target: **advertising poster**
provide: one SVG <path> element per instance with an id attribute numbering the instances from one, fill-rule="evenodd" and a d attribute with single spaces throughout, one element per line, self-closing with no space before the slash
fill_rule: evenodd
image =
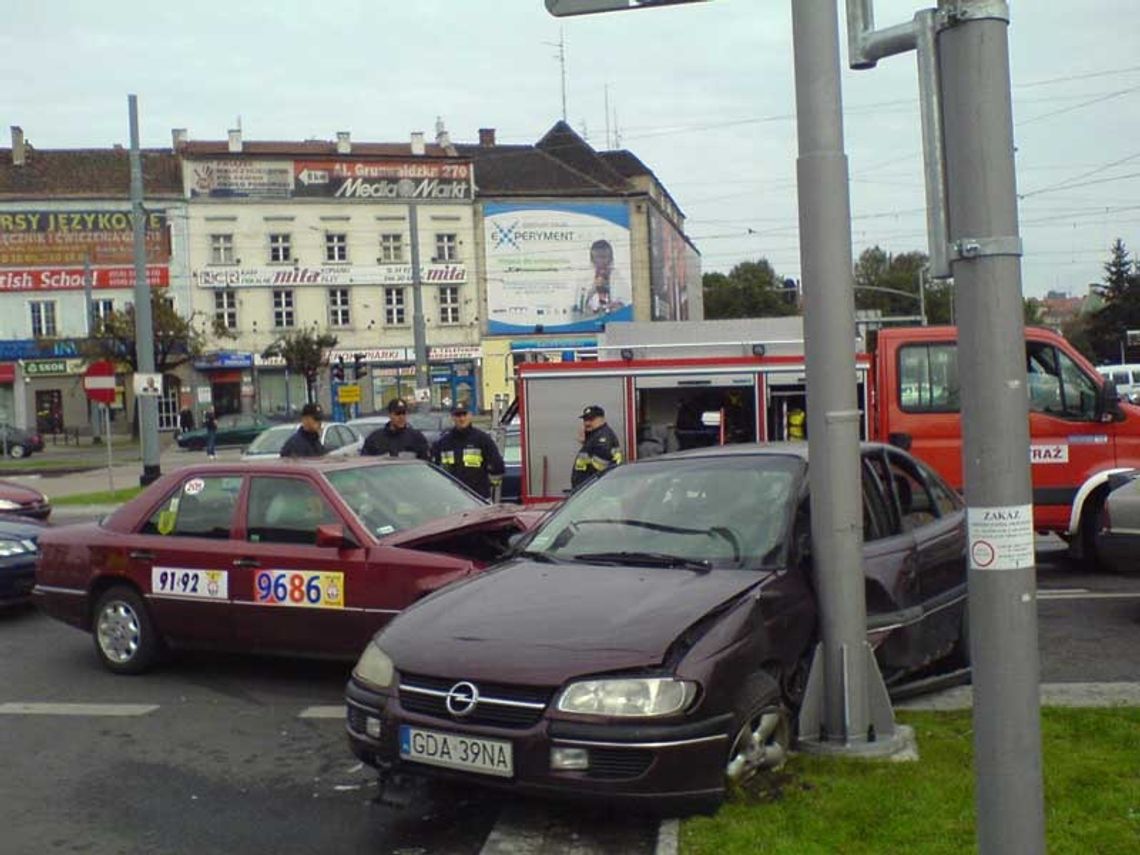
<path id="1" fill-rule="evenodd" d="M 621 203 L 544 203 L 530 204 L 487 203 L 484 208 L 487 273 L 488 334 L 591 332 L 601 330 L 608 321 L 633 321 L 629 219 L 627 207 Z"/>
<path id="2" fill-rule="evenodd" d="M 93 265 L 128 265 L 133 263 L 133 217 L 129 211 L 84 209 L 80 210 L 37 210 L 0 211 L 0 266 L 21 268 L 82 266 L 86 261 Z M 148 264 L 166 264 L 170 258 L 170 248 L 164 212 L 151 212 L 146 216 L 145 237 Z"/>
<path id="3" fill-rule="evenodd" d="M 426 163 L 415 159 L 386 161 L 308 160 L 294 161 L 295 197 L 338 198 L 372 200 L 413 200 L 472 201 L 472 166 L 465 162 Z"/>
<path id="4" fill-rule="evenodd" d="M 184 178 L 187 194 L 191 197 L 226 198 L 288 198 L 292 196 L 294 184 L 293 161 L 261 161 L 238 159 L 216 159 L 218 160 L 184 161 Z"/>
<path id="5" fill-rule="evenodd" d="M 700 267 L 700 256 L 679 230 L 662 215 L 655 207 L 650 210 L 650 273 L 652 297 L 651 321 L 668 321 L 698 319 L 690 310 L 690 287 L 698 290 L 701 286 Z"/>

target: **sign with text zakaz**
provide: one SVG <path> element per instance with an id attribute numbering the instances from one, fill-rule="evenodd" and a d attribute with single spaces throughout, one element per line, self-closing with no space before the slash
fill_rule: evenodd
<path id="1" fill-rule="evenodd" d="M 86 396 L 91 400 L 108 405 L 115 401 L 116 391 L 116 384 L 113 362 L 102 360 L 91 363 L 84 374 L 83 385 Z"/>

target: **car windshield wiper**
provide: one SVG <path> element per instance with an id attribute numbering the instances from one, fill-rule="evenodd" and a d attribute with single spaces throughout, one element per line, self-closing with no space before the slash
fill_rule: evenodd
<path id="1" fill-rule="evenodd" d="M 619 518 L 617 519 L 582 519 L 574 521 L 570 526 L 575 528 L 582 525 L 600 524 L 623 525 L 644 528 L 661 532 L 707 536 L 709 530 L 703 529 L 686 528 L 643 520 Z"/>
<path id="2" fill-rule="evenodd" d="M 689 569 L 701 571 L 712 570 L 712 563 L 704 559 L 692 559 L 665 553 L 630 551 L 615 551 L 613 552 L 581 553 L 571 556 L 575 561 L 585 561 L 634 566 L 646 566 Z"/>

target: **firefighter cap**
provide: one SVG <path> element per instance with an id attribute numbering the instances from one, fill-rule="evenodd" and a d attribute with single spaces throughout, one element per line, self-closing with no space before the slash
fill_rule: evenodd
<path id="1" fill-rule="evenodd" d="M 605 410 L 600 406 L 595 404 L 593 405 L 589 405 L 584 408 L 579 418 L 585 420 L 605 416 Z"/>

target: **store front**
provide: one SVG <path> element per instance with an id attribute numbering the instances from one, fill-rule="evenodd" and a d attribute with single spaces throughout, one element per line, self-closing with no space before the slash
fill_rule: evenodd
<path id="1" fill-rule="evenodd" d="M 18 417 L 14 387 L 16 376 L 16 363 L 0 363 L 0 425 L 16 425 Z"/>
<path id="2" fill-rule="evenodd" d="M 253 355 L 249 353 L 227 352 L 218 352 L 205 355 L 194 363 L 194 367 L 205 376 L 210 392 L 210 401 L 216 415 L 219 416 L 253 411 L 254 406 Z"/>

